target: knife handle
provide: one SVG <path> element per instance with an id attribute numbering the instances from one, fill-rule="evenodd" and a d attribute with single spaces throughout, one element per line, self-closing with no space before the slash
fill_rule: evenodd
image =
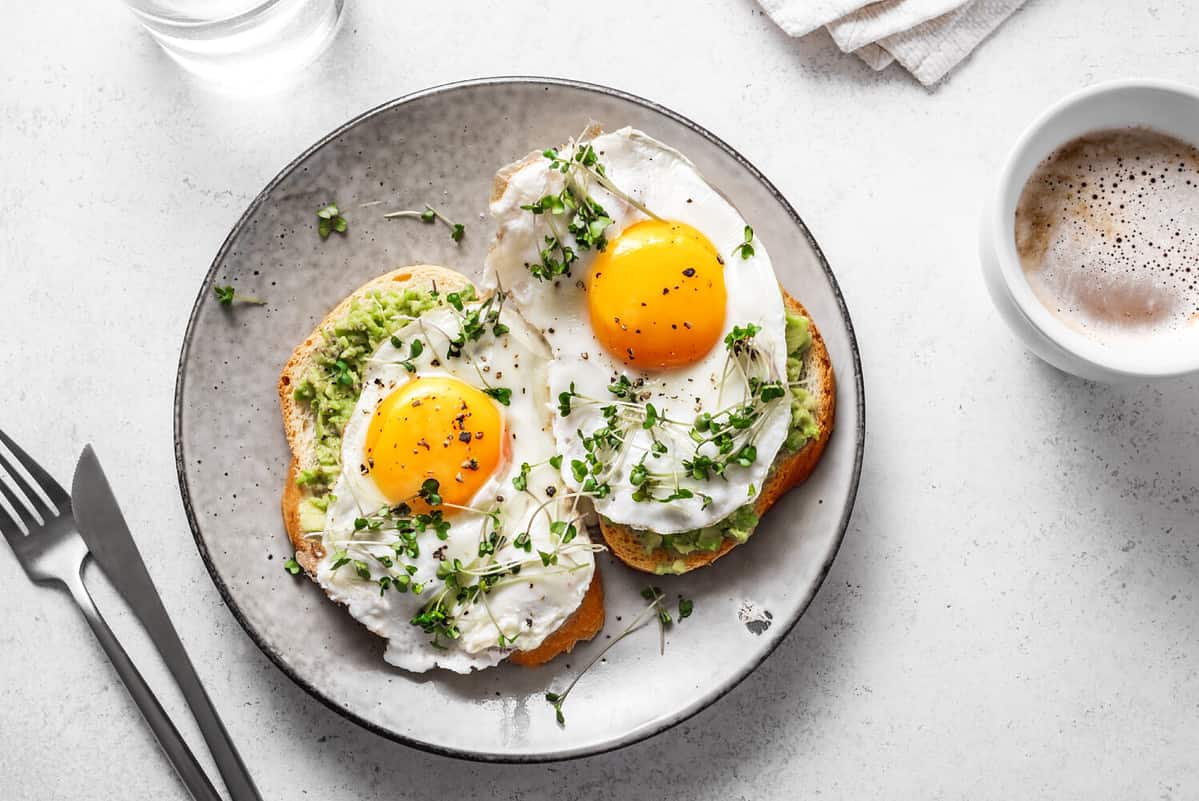
<path id="1" fill-rule="evenodd" d="M 134 609 L 181 691 L 205 740 L 233 801 L 262 801 L 261 796 L 205 690 L 161 602 L 156 596 L 153 603 Z"/>
<path id="2" fill-rule="evenodd" d="M 192 752 L 96 607 L 79 574 L 74 574 L 72 580 L 64 582 L 127 689 L 182 781 L 196 801 L 222 801 Z"/>

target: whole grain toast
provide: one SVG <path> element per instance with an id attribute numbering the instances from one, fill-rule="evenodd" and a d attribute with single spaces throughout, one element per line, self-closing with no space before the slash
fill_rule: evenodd
<path id="1" fill-rule="evenodd" d="M 442 293 L 459 291 L 473 285 L 465 276 L 453 270 L 435 265 L 414 265 L 393 270 L 362 285 L 333 309 L 294 351 L 281 372 L 277 387 L 285 432 L 292 454 L 282 495 L 281 509 L 285 529 L 295 551 L 297 561 L 314 581 L 318 565 L 325 552 L 319 537 L 307 537 L 300 523 L 300 509 L 309 496 L 308 491 L 296 482 L 301 471 L 316 466 L 314 420 L 307 406 L 295 398 L 295 389 L 314 365 L 325 339 L 323 332 L 348 313 L 355 302 L 376 292 L 435 289 Z M 586 594 L 576 611 L 536 649 L 514 652 L 509 660 L 523 665 L 539 665 L 571 650 L 578 642 L 591 639 L 602 629 L 604 621 L 603 593 L 597 565 Z"/>
<path id="2" fill-rule="evenodd" d="M 819 434 L 794 454 L 777 456 L 755 503 L 755 512 L 761 518 L 783 494 L 806 479 L 814 469 L 824 450 L 833 429 L 835 413 L 835 376 L 826 346 L 814 322 L 801 303 L 782 289 L 786 310 L 809 319 L 812 342 L 805 356 L 806 370 L 817 402 L 814 414 L 819 426 Z M 607 521 L 600 517 L 602 535 L 613 555 L 632 568 L 651 573 L 658 572 L 657 568 L 682 562 L 681 572 L 687 572 L 712 563 L 740 543 L 726 537 L 715 550 L 695 550 L 683 555 L 660 547 L 647 551 L 637 533 L 632 527 Z"/>

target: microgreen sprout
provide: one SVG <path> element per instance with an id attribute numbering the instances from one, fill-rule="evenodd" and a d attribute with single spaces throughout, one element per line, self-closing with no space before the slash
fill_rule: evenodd
<path id="1" fill-rule="evenodd" d="M 336 203 L 331 203 L 317 210 L 316 215 L 318 219 L 318 233 L 322 239 L 327 239 L 332 232 L 345 233 L 348 227 L 347 221 L 340 211 Z"/>
<path id="2" fill-rule="evenodd" d="M 434 478 L 428 478 L 423 481 L 418 494 L 429 506 L 438 506 L 442 504 L 442 498 L 439 492 L 440 485 L 438 480 Z"/>
<path id="3" fill-rule="evenodd" d="M 522 209 L 545 219 L 549 232 L 543 236 L 544 247 L 538 250 L 539 262 L 524 265 L 537 280 L 552 280 L 560 276 L 569 276 L 580 251 L 605 251 L 607 244 L 606 232 L 613 219 L 588 191 L 587 183 L 594 181 L 614 196 L 652 218 L 661 219 L 642 204 L 618 188 L 608 177 L 592 144 L 580 144 L 572 142 L 563 153 L 551 147 L 541 154 L 550 161 L 549 170 L 563 174 L 563 187 L 559 192 L 546 194 L 534 202 L 522 205 Z"/>
<path id="4" fill-rule="evenodd" d="M 531 465 L 526 462 L 522 462 L 519 474 L 513 477 L 512 482 L 515 489 L 522 492 L 527 491 L 528 485 L 528 480 L 531 469 Z"/>
<path id="5" fill-rule="evenodd" d="M 491 397 L 504 406 L 509 406 L 512 392 L 511 388 L 497 387 L 485 387 L 483 393 Z"/>
<path id="6" fill-rule="evenodd" d="M 230 285 L 228 286 L 214 286 L 213 288 L 216 299 L 223 306 L 231 306 L 236 302 L 255 305 L 264 305 L 265 301 L 253 296 L 244 295 L 237 293 L 234 287 Z"/>
<path id="7" fill-rule="evenodd" d="M 414 362 L 423 352 L 424 348 L 422 341 L 418 338 L 413 338 L 408 344 L 408 357 L 400 362 L 407 372 L 414 373 L 416 369 Z M 390 339 L 391 344 L 397 349 L 402 350 L 404 343 L 398 337 L 393 335 Z"/>
<path id="8" fill-rule="evenodd" d="M 408 210 L 394 211 L 383 215 L 385 219 L 391 219 L 407 217 L 416 218 L 427 224 L 431 224 L 439 220 L 450 228 L 450 237 L 455 243 L 459 243 L 463 239 L 465 228 L 463 224 L 453 222 L 439 211 L 426 203 L 424 211 Z"/>
<path id="9" fill-rule="evenodd" d="M 302 570 L 301 566 L 296 559 L 293 557 L 288 559 L 284 562 L 283 566 L 286 571 L 292 575 L 298 575 Z"/>
<path id="10" fill-rule="evenodd" d="M 528 484 L 530 475 L 532 470 L 543 465 L 547 464 L 556 471 L 560 469 L 563 461 L 563 456 L 559 454 L 552 457 L 544 461 L 533 464 L 522 462 L 518 474 L 512 478 L 512 484 L 514 488 L 521 492 L 528 492 Z"/>
<path id="11" fill-rule="evenodd" d="M 670 616 L 663 602 L 664 597 L 659 589 L 646 587 L 641 594 L 650 603 L 632 619 L 626 628 L 594 656 L 571 681 L 562 692 L 547 691 L 544 697 L 554 710 L 556 719 L 559 725 L 565 725 L 565 717 L 563 707 L 568 697 L 581 678 L 588 673 L 591 668 L 602 659 L 611 648 L 647 623 L 652 615 L 658 618 L 664 648 L 665 627 L 669 624 Z"/>
<path id="12" fill-rule="evenodd" d="M 609 385 L 608 389 L 616 398 L 632 399 L 635 395 L 634 386 L 630 381 L 627 375 L 621 374 L 618 379 Z"/>
<path id="13" fill-rule="evenodd" d="M 659 216 L 615 185 L 607 175 L 604 166 L 599 162 L 597 153 L 590 142 L 580 147 L 576 144 L 572 146 L 572 152 L 564 156 L 552 148 L 543 151 L 543 156 L 550 160 L 550 168 L 563 173 L 569 181 L 574 177 L 574 173 L 581 169 L 610 193 L 652 219 L 661 220 Z"/>
<path id="14" fill-rule="evenodd" d="M 754 256 L 755 252 L 753 245 L 754 233 L 751 226 L 745 225 L 743 233 L 743 241 L 734 248 L 733 253 L 740 255 L 744 261 Z"/>
<path id="15" fill-rule="evenodd" d="M 569 416 L 571 409 L 571 399 L 576 395 L 574 382 L 571 382 L 569 390 L 561 392 L 558 397 L 559 409 L 559 413 L 564 417 Z"/>
<path id="16" fill-rule="evenodd" d="M 479 304 L 467 305 L 460 293 L 452 292 L 446 294 L 446 302 L 458 313 L 460 324 L 458 332 L 453 336 L 446 334 L 448 339 L 447 358 L 461 357 L 468 342 L 479 341 L 488 329 L 494 336 L 499 337 L 509 332 L 510 328 L 499 320 L 507 294 L 500 292 L 495 293 Z"/>

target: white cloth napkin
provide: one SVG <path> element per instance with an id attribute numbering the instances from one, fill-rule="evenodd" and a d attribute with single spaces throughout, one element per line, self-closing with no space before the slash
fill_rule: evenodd
<path id="1" fill-rule="evenodd" d="M 791 36 L 802 36 L 824 26 L 843 52 L 854 52 L 875 70 L 881 70 L 896 60 L 925 85 L 936 83 L 971 52 L 1026 0 L 865 0 L 758 0 L 767 14 Z"/>

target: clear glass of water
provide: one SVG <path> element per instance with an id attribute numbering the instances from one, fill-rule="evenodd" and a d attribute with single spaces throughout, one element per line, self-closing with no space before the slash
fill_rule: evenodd
<path id="1" fill-rule="evenodd" d="M 339 25 L 344 0 L 126 0 L 129 7 L 168 54 L 185 68 L 203 78 L 233 88 L 256 90 L 281 80 L 314 60 L 332 39 Z"/>

